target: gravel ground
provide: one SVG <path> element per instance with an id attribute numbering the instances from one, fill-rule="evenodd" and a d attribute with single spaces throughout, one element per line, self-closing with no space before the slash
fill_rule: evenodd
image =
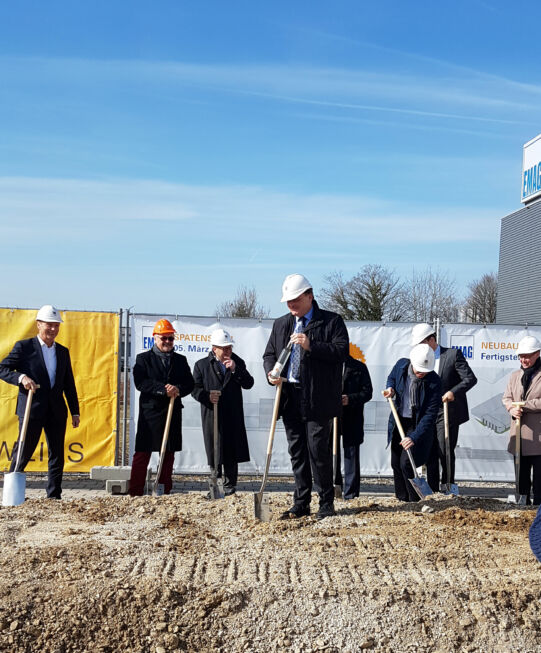
<path id="1" fill-rule="evenodd" d="M 418 504 L 402 504 L 389 497 L 363 497 L 349 502 L 337 501 L 337 516 L 317 522 L 311 517 L 283 522 L 277 518 L 291 504 L 288 492 L 271 493 L 272 521 L 263 524 L 254 520 L 253 497 L 248 491 L 212 503 L 196 492 L 156 498 L 103 497 L 56 502 L 34 497 L 18 507 L 0 509 L 0 650 L 17 652 L 174 651 L 337 651 L 437 652 L 460 651 L 541 651 L 540 567 L 529 549 L 527 534 L 536 511 L 488 498 L 434 497 Z"/>

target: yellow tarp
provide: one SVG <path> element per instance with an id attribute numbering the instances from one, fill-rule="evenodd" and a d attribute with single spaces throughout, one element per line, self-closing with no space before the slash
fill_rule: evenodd
<path id="1" fill-rule="evenodd" d="M 65 450 L 65 472 L 88 472 L 92 466 L 109 466 L 114 464 L 116 437 L 118 352 L 119 315 L 112 313 L 64 311 L 57 342 L 69 348 L 80 405 L 81 425 L 75 430 L 68 415 Z M 18 436 L 18 419 L 15 412 L 18 387 L 0 380 L 0 470 L 8 469 L 12 450 Z M 37 333 L 35 320 L 36 310 L 0 309 L 0 361 L 9 353 L 17 340 L 33 337 Z M 45 437 L 43 433 L 33 458 L 26 469 L 30 471 L 46 471 L 48 454 Z"/>

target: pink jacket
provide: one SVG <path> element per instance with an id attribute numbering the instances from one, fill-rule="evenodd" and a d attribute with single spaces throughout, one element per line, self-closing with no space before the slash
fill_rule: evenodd
<path id="1" fill-rule="evenodd" d="M 524 400 L 526 401 L 521 421 L 521 438 L 522 454 L 528 456 L 541 455 L 541 370 L 534 374 Z M 520 369 L 512 373 L 503 396 L 502 401 L 508 411 L 512 408 L 512 401 L 521 401 L 523 389 L 522 382 L 523 370 Z M 510 439 L 507 451 L 514 454 L 516 445 L 515 441 L 517 420 L 511 419 Z"/>

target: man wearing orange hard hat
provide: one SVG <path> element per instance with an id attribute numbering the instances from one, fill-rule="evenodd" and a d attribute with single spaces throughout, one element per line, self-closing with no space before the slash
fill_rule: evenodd
<path id="1" fill-rule="evenodd" d="M 139 412 L 134 455 L 132 462 L 129 492 L 131 496 L 143 496 L 148 465 L 153 451 L 160 451 L 171 397 L 175 397 L 166 453 L 158 483 L 163 484 L 165 494 L 170 494 L 172 487 L 172 474 L 175 452 L 182 450 L 182 404 L 180 398 L 189 394 L 193 390 L 194 382 L 186 357 L 174 351 L 175 329 L 167 319 L 159 319 L 153 328 L 154 344 L 151 349 L 137 355 L 133 371 L 134 383 L 140 393 L 139 402 Z"/>

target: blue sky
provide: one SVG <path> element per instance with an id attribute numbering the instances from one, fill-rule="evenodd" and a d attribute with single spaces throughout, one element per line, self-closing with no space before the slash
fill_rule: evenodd
<path id="1" fill-rule="evenodd" d="M 541 131 L 541 76 L 538 65 L 538 40 L 532 26 L 540 23 L 541 7 L 528 1 L 457 0 L 449 3 L 389 0 L 384 3 L 358 1 L 144 1 L 21 0 L 0 5 L 0 225 L 3 249 L 0 272 L 4 281 L 0 305 L 24 307 L 53 303 L 61 308 L 108 310 L 131 306 L 138 312 L 212 315 L 217 304 L 233 297 L 241 284 L 257 287 L 260 302 L 275 316 L 284 311 L 279 301 L 282 278 L 293 271 L 306 274 L 318 292 L 327 274 L 338 270 L 350 277 L 366 263 L 380 263 L 404 277 L 428 267 L 449 273 L 463 292 L 468 282 L 498 268 L 500 218 L 520 207 L 521 146 Z"/>

